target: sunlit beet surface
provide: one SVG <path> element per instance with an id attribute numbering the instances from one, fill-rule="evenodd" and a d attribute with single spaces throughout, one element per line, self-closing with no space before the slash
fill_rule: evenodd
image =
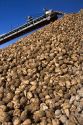
<path id="1" fill-rule="evenodd" d="M 37 31 L 26 37 L 22 38 L 12 45 L 0 50 L 0 124 L 3 125 L 83 125 L 83 14 L 82 9 L 79 13 L 73 14 L 66 14 L 60 19 Z"/>

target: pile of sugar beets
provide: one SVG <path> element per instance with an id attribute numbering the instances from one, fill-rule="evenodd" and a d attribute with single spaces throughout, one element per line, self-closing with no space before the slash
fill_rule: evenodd
<path id="1" fill-rule="evenodd" d="M 83 125 L 83 9 L 79 12 L 74 14 L 66 14 L 61 18 L 41 29 L 26 37 L 20 39 L 18 42 L 3 49 L 0 49 L 0 125 Z"/>

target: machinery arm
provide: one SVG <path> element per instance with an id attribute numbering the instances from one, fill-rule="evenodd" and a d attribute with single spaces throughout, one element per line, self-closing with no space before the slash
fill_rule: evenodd
<path id="1" fill-rule="evenodd" d="M 64 15 L 66 13 L 58 11 L 53 11 L 58 15 Z"/>

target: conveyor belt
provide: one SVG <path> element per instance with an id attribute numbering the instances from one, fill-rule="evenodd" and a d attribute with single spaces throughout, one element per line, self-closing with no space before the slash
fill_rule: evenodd
<path id="1" fill-rule="evenodd" d="M 23 25 L 5 34 L 1 36 L 0 37 L 0 45 L 5 43 L 9 41 L 22 35 L 26 33 L 30 32 L 43 26 L 50 23 L 52 21 L 56 20 L 56 14 L 54 13 L 51 15 L 46 16 L 44 15 L 42 16 L 33 20 L 30 22 L 26 23 Z"/>

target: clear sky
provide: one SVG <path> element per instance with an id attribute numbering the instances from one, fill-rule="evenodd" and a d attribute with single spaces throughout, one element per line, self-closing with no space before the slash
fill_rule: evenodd
<path id="1" fill-rule="evenodd" d="M 24 24 L 26 21 L 26 17 L 30 15 L 36 17 L 34 16 L 38 16 L 42 14 L 43 12 L 43 8 L 53 9 L 54 10 L 58 10 L 68 13 L 74 12 L 78 12 L 82 7 L 83 9 L 83 0 L 0 0 L 0 34 L 3 34 L 20 25 Z M 2 47 L 7 46 L 12 43 L 16 41 L 18 39 L 11 41 L 10 42 L 0 46 L 0 48 L 4 48 Z"/>

